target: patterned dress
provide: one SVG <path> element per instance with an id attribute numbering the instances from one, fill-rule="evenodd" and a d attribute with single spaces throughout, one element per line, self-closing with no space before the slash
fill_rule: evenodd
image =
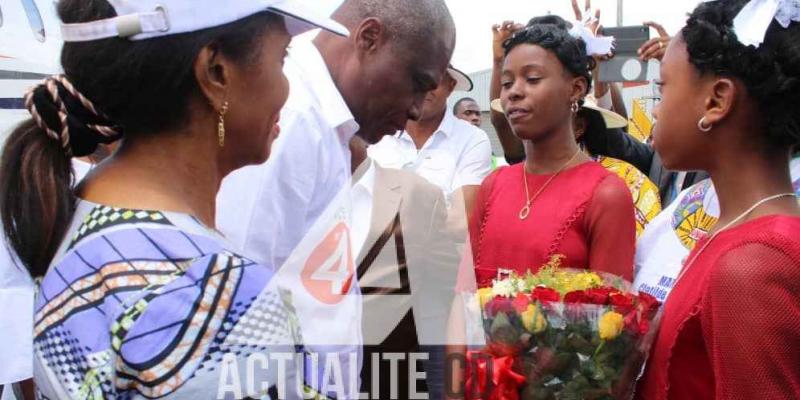
<path id="1" fill-rule="evenodd" d="M 661 212 L 662 208 L 658 187 L 644 174 L 629 163 L 617 159 L 601 156 L 599 156 L 594 159 L 609 171 L 614 173 L 624 181 L 630 190 L 633 197 L 635 211 L 636 231 L 637 239 L 641 236 L 646 226 Z"/>
<path id="2" fill-rule="evenodd" d="M 288 293 L 277 288 L 271 270 L 228 251 L 222 238 L 188 215 L 155 211 L 118 209 L 80 201 L 68 234 L 42 282 L 35 309 L 34 354 L 35 381 L 42 399 L 225 398 L 244 395 L 257 398 L 274 397 L 277 383 L 276 368 L 255 368 L 254 382 L 245 382 L 248 356 L 294 351 L 300 337 Z M 238 368 L 241 389 L 219 394 L 220 383 L 229 383 L 231 371 Z M 290 367 L 284 381 L 294 381 L 294 373 Z"/>

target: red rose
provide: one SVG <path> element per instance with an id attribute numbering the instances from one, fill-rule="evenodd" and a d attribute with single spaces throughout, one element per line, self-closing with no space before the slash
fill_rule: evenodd
<path id="1" fill-rule="evenodd" d="M 634 310 L 634 296 L 630 294 L 615 293 L 610 295 L 610 303 L 614 308 L 615 311 L 621 314 L 626 315 L 630 313 Z"/>
<path id="2" fill-rule="evenodd" d="M 574 291 L 567 293 L 564 297 L 564 303 L 588 303 L 589 299 L 585 291 Z"/>
<path id="3" fill-rule="evenodd" d="M 605 305 L 609 303 L 610 299 L 610 295 L 617 292 L 614 288 L 603 287 L 601 288 L 595 288 L 587 290 L 586 293 L 590 304 Z"/>
<path id="4" fill-rule="evenodd" d="M 550 288 L 544 287 L 535 287 L 531 295 L 532 299 L 537 300 L 541 302 L 557 302 L 561 300 L 560 295 L 556 290 Z"/>
<path id="5" fill-rule="evenodd" d="M 644 292 L 640 292 L 638 295 L 639 302 L 639 306 L 645 316 L 646 315 L 650 320 L 654 317 L 656 312 L 661 305 L 661 303 L 654 297 Z"/>
<path id="6" fill-rule="evenodd" d="M 492 318 L 500 312 L 510 313 L 514 308 L 512 301 L 509 299 L 501 296 L 497 296 L 486 305 L 486 309 L 488 317 Z"/>
<path id="7" fill-rule="evenodd" d="M 521 314 L 526 311 L 528 307 L 531 303 L 531 299 L 528 295 L 520 293 L 514 299 L 512 303 L 516 311 Z"/>

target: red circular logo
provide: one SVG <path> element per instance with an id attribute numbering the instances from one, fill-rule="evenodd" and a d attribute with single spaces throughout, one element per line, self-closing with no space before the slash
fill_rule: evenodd
<path id="1" fill-rule="evenodd" d="M 354 268 L 350 243 L 348 225 L 339 222 L 327 235 L 310 254 L 304 266 L 301 276 L 304 287 L 319 301 L 327 304 L 334 305 L 342 301 L 350 289 L 354 273 Z"/>

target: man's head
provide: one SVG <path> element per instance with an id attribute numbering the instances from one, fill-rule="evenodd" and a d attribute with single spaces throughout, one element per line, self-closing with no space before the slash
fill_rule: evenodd
<path id="1" fill-rule="evenodd" d="M 351 38 L 340 38 L 323 33 L 315 41 L 327 63 L 334 80 L 360 127 L 359 135 L 370 143 L 375 143 L 384 136 L 403 129 L 408 120 L 417 120 L 422 116 L 423 101 L 428 93 L 435 90 L 444 75 L 455 46 L 455 25 L 444 0 L 348 0 L 334 13 L 333 18 L 345 25 L 351 32 Z"/>
<path id="2" fill-rule="evenodd" d="M 477 127 L 481 127 L 481 112 L 480 107 L 474 99 L 466 97 L 459 100 L 454 106 L 453 113 L 458 118 L 468 122 Z"/>

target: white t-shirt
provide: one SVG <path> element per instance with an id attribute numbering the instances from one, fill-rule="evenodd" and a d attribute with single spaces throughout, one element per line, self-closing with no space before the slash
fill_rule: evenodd
<path id="1" fill-rule="evenodd" d="M 680 193 L 674 202 L 653 220 L 647 227 L 639 240 L 635 258 L 636 274 L 634 286 L 637 290 L 647 292 L 663 302 L 671 290 L 686 258 L 699 240 L 716 224 L 720 213 L 718 199 L 711 180 L 707 179 L 696 184 Z M 800 195 L 800 157 L 791 162 L 791 174 L 796 192 Z"/>
<path id="2" fill-rule="evenodd" d="M 407 132 L 400 132 L 394 135 L 385 137 L 378 143 L 368 148 L 368 155 L 384 168 L 401 169 L 414 172 L 442 189 L 448 201 L 453 192 L 464 186 L 480 185 L 491 172 L 492 168 L 491 144 L 486 133 L 480 129 L 462 120 L 455 118 L 451 113 L 446 112 L 440 126 L 419 151 Z"/>

